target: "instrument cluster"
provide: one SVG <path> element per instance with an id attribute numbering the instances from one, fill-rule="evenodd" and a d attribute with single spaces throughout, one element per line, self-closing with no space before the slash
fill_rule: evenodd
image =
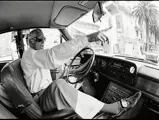
<path id="1" fill-rule="evenodd" d="M 134 80 L 136 79 L 137 69 L 136 65 L 134 63 L 119 59 L 114 58 L 102 57 L 96 57 L 95 66 L 94 68 L 106 75 L 112 78 L 130 85 L 134 84 Z"/>

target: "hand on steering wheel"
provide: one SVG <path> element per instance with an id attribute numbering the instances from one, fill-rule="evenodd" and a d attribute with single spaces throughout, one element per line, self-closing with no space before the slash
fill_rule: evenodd
<path id="1" fill-rule="evenodd" d="M 93 65 L 95 58 L 95 54 L 93 50 L 93 49 L 86 47 L 84 48 L 76 54 L 68 66 L 66 72 L 66 81 L 72 84 L 76 84 L 82 82 L 83 82 L 83 78 L 88 74 Z M 77 66 L 74 66 L 73 63 L 77 57 L 82 57 L 82 55 L 81 55 L 83 51 L 84 51 L 86 50 L 91 50 L 92 53 L 89 59 L 84 63 Z M 78 76 L 76 81 L 74 82 L 70 81 L 69 78 L 71 76 Z"/>

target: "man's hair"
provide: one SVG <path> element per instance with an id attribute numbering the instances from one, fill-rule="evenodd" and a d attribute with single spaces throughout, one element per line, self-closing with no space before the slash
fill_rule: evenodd
<path id="1" fill-rule="evenodd" d="M 33 29 L 29 34 L 27 38 L 28 40 L 29 46 L 31 42 L 32 45 L 33 40 L 31 39 L 35 39 L 36 41 L 37 38 L 42 39 L 46 39 L 46 38 L 43 33 L 41 29 L 39 28 L 35 28 L 37 29 Z"/>
<path id="2" fill-rule="evenodd" d="M 29 40 L 33 38 L 38 38 L 45 39 L 45 37 L 41 29 L 39 28 L 35 28 L 37 29 L 34 29 L 29 33 L 28 38 Z"/>

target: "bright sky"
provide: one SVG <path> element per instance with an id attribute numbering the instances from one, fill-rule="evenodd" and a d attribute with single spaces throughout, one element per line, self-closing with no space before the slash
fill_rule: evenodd
<path id="1" fill-rule="evenodd" d="M 159 1 L 152 1 L 152 3 L 154 3 L 159 9 Z M 133 5 L 134 4 L 139 2 L 137 1 L 130 1 L 129 3 Z"/>
<path id="2" fill-rule="evenodd" d="M 153 2 L 159 9 L 159 1 L 153 1 Z"/>
<path id="3" fill-rule="evenodd" d="M 130 6 L 134 5 L 138 3 L 138 1 L 120 1 L 120 3 L 125 3 L 126 5 L 130 5 Z M 152 3 L 154 3 L 159 9 L 159 1 L 152 1 Z"/>

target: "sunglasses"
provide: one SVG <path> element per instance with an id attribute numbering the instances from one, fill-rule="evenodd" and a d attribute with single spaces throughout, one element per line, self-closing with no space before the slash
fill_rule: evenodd
<path id="1" fill-rule="evenodd" d="M 35 38 L 34 38 L 36 42 L 45 42 L 45 39 Z"/>

